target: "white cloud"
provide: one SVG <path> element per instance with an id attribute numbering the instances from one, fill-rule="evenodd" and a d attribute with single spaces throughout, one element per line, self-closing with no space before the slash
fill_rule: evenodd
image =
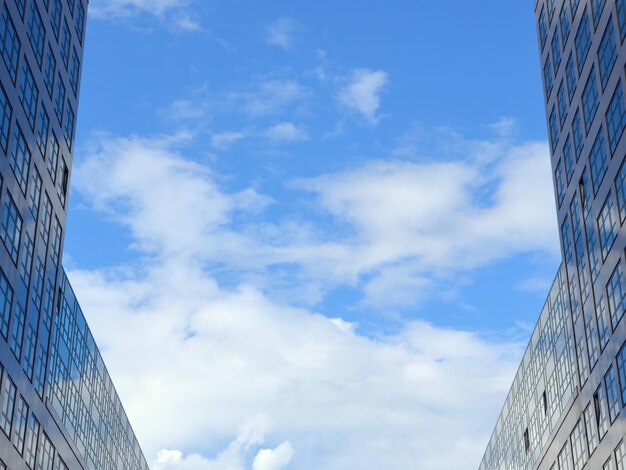
<path id="1" fill-rule="evenodd" d="M 275 142 L 296 142 L 306 140 L 308 140 L 308 135 L 305 130 L 290 122 L 282 122 L 270 127 L 266 132 L 266 136 L 271 140 Z"/>
<path id="2" fill-rule="evenodd" d="M 287 441 L 272 449 L 263 449 L 259 451 L 254 460 L 253 465 L 253 470 L 281 470 L 287 466 L 291 460 L 294 454 L 293 446 Z"/>
<path id="3" fill-rule="evenodd" d="M 310 91 L 305 87 L 296 81 L 290 80 L 273 79 L 264 81 L 255 89 L 250 91 L 244 91 L 232 93 L 230 98 L 233 102 L 242 104 L 243 108 L 250 116 L 259 117 L 272 115 L 283 112 L 287 109 L 301 104 L 308 99 L 310 95 Z"/>
<path id="4" fill-rule="evenodd" d="M 233 144 L 242 139 L 246 136 L 243 132 L 235 131 L 225 131 L 214 134 L 211 138 L 211 146 L 216 149 L 225 150 L 231 147 Z"/>
<path id="5" fill-rule="evenodd" d="M 266 40 L 269 44 L 277 46 L 286 51 L 290 51 L 295 47 L 296 39 L 296 35 L 300 32 L 302 28 L 299 22 L 292 18 L 286 17 L 282 17 L 267 26 L 267 31 Z"/>
<path id="6" fill-rule="evenodd" d="M 188 11 L 188 7 L 194 2 L 191 0 L 95 0 L 89 5 L 90 15 L 96 18 L 109 20 L 114 19 L 130 17 L 139 14 L 148 14 L 161 18 L 168 17 L 168 21 L 181 29 L 193 31 L 200 29 L 200 25 L 194 20 Z"/>
<path id="7" fill-rule="evenodd" d="M 347 82 L 338 95 L 338 99 L 341 105 L 352 111 L 359 113 L 369 122 L 373 124 L 377 123 L 379 119 L 378 112 L 380 105 L 380 94 L 388 82 L 388 74 L 383 71 L 375 71 L 367 69 L 359 69 L 353 71 Z"/>
<path id="8" fill-rule="evenodd" d="M 209 168 L 184 158 L 169 139 L 104 138 L 74 170 L 76 189 L 96 207 L 128 228 L 141 257 L 138 266 L 89 271 L 71 270 L 69 274 L 147 456 L 157 470 L 234 470 L 274 463 L 298 470 L 358 468 L 364 470 L 423 468 L 446 470 L 477 467 L 522 352 L 521 344 L 491 342 L 477 333 L 440 328 L 421 321 L 401 323 L 397 331 L 366 338 L 337 311 L 329 319 L 308 309 L 288 306 L 266 291 L 267 284 L 290 290 L 322 280 L 337 284 L 367 272 L 372 303 L 381 300 L 382 287 L 397 275 L 408 288 L 419 288 L 417 279 L 435 278 L 439 270 L 453 273 L 458 264 L 464 269 L 518 252 L 554 249 L 552 218 L 545 216 L 544 186 L 549 184 L 545 145 L 531 144 L 503 149 L 499 163 L 483 167 L 478 158 L 446 163 L 372 162 L 356 169 L 299 182 L 299 187 L 311 191 L 320 207 L 353 232 L 348 236 L 335 236 L 294 223 L 254 218 L 270 200 L 252 188 L 228 192 Z M 308 275 L 276 280 L 266 268 L 282 263 L 300 267 Z M 485 203 L 476 200 L 488 188 L 495 188 Z M 528 191 L 529 181 L 538 183 Z M 227 284 L 220 276 L 227 271 Z"/>

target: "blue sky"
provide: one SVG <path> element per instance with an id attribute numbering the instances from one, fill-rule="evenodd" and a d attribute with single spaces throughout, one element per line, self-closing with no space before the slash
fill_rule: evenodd
<path id="1" fill-rule="evenodd" d="M 545 299 L 560 259 L 532 5 L 494 1 L 388 2 L 327 2 L 177 0 L 93 0 L 89 18 L 64 261 L 152 468 L 194 470 L 476 468 L 527 339 Z"/>

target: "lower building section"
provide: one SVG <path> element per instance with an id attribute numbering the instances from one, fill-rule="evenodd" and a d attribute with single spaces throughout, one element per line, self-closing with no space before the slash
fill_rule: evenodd
<path id="1" fill-rule="evenodd" d="M 37 364 L 44 364 L 42 385 L 38 387 L 35 379 L 36 375 L 20 357 L 28 353 L 28 341 L 24 342 L 24 349 L 18 356 L 8 341 L 0 340 L 0 470 L 67 470 L 82 469 L 101 470 L 148 470 L 148 466 L 78 303 L 65 273 L 61 271 L 55 308 L 49 331 L 50 340 L 48 350 L 41 349 Z"/>

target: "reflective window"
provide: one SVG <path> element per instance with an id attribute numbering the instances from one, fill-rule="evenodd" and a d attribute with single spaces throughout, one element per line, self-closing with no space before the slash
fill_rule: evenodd
<path id="1" fill-rule="evenodd" d="M 7 96 L 5 93 L 4 89 L 0 84 L 0 147 L 5 153 L 7 150 L 10 124 L 12 113 L 12 108 L 10 104 Z"/>
<path id="2" fill-rule="evenodd" d="M 583 133 L 581 119 L 579 110 L 577 109 L 572 122 L 572 133 L 574 142 L 574 146 L 576 154 L 577 160 L 581 155 L 584 144 L 584 135 Z"/>
<path id="3" fill-rule="evenodd" d="M 549 125 L 550 135 L 551 147 L 554 152 L 559 139 L 559 127 L 558 120 L 555 107 L 553 107 L 552 111 L 549 118 Z"/>
<path id="4" fill-rule="evenodd" d="M 557 94 L 557 100 L 559 115 L 559 123 L 562 128 L 567 116 L 568 104 L 568 100 L 565 93 L 565 87 L 563 81 L 562 81 L 559 87 Z"/>
<path id="5" fill-rule="evenodd" d="M 622 41 L 626 36 L 626 0 L 617 0 L 617 5 L 618 19 L 620 31 Z"/>
<path id="6" fill-rule="evenodd" d="M 52 0 L 51 20 L 51 24 L 53 29 L 54 34 L 57 40 L 59 39 L 60 25 L 61 25 L 62 7 L 61 0 Z"/>
<path id="7" fill-rule="evenodd" d="M 542 50 L 547 40 L 548 32 L 548 24 L 545 9 L 542 7 L 539 20 L 539 27 L 540 39 Z"/>
<path id="8" fill-rule="evenodd" d="M 596 194 L 605 175 L 608 165 L 608 160 L 603 129 L 600 128 L 593 145 L 589 158 L 591 171 L 592 183 L 594 194 Z"/>
<path id="9" fill-rule="evenodd" d="M 582 100 L 583 112 L 586 130 L 589 131 L 594 117 L 599 105 L 599 96 L 595 66 L 590 73 L 584 89 L 583 88 Z"/>
<path id="10" fill-rule="evenodd" d="M 13 421 L 13 429 L 11 439 L 13 444 L 20 454 L 22 454 L 23 450 L 29 409 L 27 403 L 20 395 L 15 406 Z"/>
<path id="11" fill-rule="evenodd" d="M 600 237 L 600 243 L 603 260 L 608 256 L 609 251 L 613 244 L 617 236 L 619 228 L 617 220 L 617 215 L 612 194 L 609 192 L 600 212 L 597 220 Z"/>
<path id="12" fill-rule="evenodd" d="M 611 17 L 601 40 L 598 52 L 598 59 L 602 88 L 605 87 L 617 58 L 617 49 L 613 21 L 612 17 Z"/>
<path id="13" fill-rule="evenodd" d="M 552 91 L 554 78 L 552 70 L 552 64 L 548 55 L 545 63 L 543 68 L 546 99 L 549 97 Z"/>
<path id="14" fill-rule="evenodd" d="M 12 260 L 16 265 L 18 256 L 22 224 L 22 219 L 16 205 L 11 196 L 7 193 L 3 207 L 2 214 L 2 223 L 0 227 L 0 236 Z"/>
<path id="15" fill-rule="evenodd" d="M 598 24 L 604 7 L 606 3 L 606 0 L 591 0 L 593 16 L 594 18 L 594 25 L 596 28 Z"/>
<path id="16" fill-rule="evenodd" d="M 563 148 L 563 156 L 565 168 L 565 172 L 568 185 L 571 180 L 575 169 L 575 165 L 572 145 L 570 136 L 568 135 L 565 141 Z"/>
<path id="17" fill-rule="evenodd" d="M 20 188 L 25 195 L 26 191 L 28 173 L 30 164 L 31 154 L 26 142 L 24 135 L 19 125 L 16 125 L 15 128 L 10 160 L 9 164 L 14 173 Z"/>
<path id="18" fill-rule="evenodd" d="M 570 440 L 574 465 L 574 470 L 582 470 L 587 460 L 587 447 L 584 424 L 582 419 L 578 421 L 570 436 Z"/>
<path id="19" fill-rule="evenodd" d="M 0 427 L 7 437 L 10 437 L 12 421 L 13 419 L 14 407 L 16 392 L 16 387 L 11 379 L 5 371 L 4 371 L 0 388 Z"/>
<path id="20" fill-rule="evenodd" d="M 24 60 L 22 67 L 22 77 L 20 82 L 19 95 L 19 99 L 28 119 L 31 129 L 34 129 L 35 125 L 37 103 L 39 94 L 39 91 L 32 72 L 27 60 Z"/>
<path id="21" fill-rule="evenodd" d="M 43 21 L 35 1 L 31 1 L 30 6 L 27 35 L 28 35 L 32 47 L 39 66 L 42 64 L 45 40 L 45 30 L 43 25 Z"/>
<path id="22" fill-rule="evenodd" d="M 612 97 L 607 110 L 606 115 L 607 130 L 609 138 L 609 144 L 611 149 L 611 153 L 614 153 L 626 125 L 626 111 L 624 103 L 623 91 L 621 81 L 620 81 L 617 86 Z"/>
<path id="23" fill-rule="evenodd" d="M 570 52 L 566 65 L 566 75 L 568 91 L 568 95 L 570 102 L 575 94 L 577 83 L 577 77 L 572 55 Z"/>
<path id="24" fill-rule="evenodd" d="M 607 393 L 607 401 L 609 409 L 609 415 L 611 422 L 615 421 L 620 410 L 621 406 L 619 395 L 618 384 L 615 370 L 612 365 L 607 372 L 604 377 L 604 383 L 606 387 Z"/>
<path id="25" fill-rule="evenodd" d="M 611 315 L 611 320 L 613 328 L 616 327 L 623 314 L 626 307 L 626 281 L 624 278 L 623 268 L 620 261 L 618 263 L 612 274 L 606 287 L 609 306 L 609 310 Z"/>
<path id="26" fill-rule="evenodd" d="M 555 74 L 558 69 L 561 62 L 561 44 L 559 34 L 556 30 L 552 38 L 551 43 L 552 56 L 554 68 Z"/>
<path id="27" fill-rule="evenodd" d="M 56 71 L 56 58 L 53 51 L 51 46 L 48 44 L 48 49 L 46 55 L 46 59 L 44 69 L 44 83 L 49 94 L 52 98 L 54 82 L 54 78 Z"/>
<path id="28" fill-rule="evenodd" d="M 64 20 L 62 36 L 61 41 L 61 56 L 67 69 L 69 62 L 71 39 L 71 34 L 69 26 L 66 20 Z"/>
<path id="29" fill-rule="evenodd" d="M 570 15 L 568 10 L 567 3 L 564 4 L 559 15 L 559 19 L 561 27 L 562 42 L 563 42 L 564 46 L 569 35 L 571 22 L 570 24 Z"/>
<path id="30" fill-rule="evenodd" d="M 1 52 L 5 64 L 14 83 L 16 80 L 19 56 L 21 45 L 17 32 L 6 5 L 5 3 L 0 20 L 0 54 Z"/>
<path id="31" fill-rule="evenodd" d="M 11 333 L 9 339 L 9 345 L 16 358 L 20 361 L 21 357 L 23 339 L 25 323 L 25 311 L 18 301 L 14 310 L 14 315 L 11 324 Z"/>
<path id="32" fill-rule="evenodd" d="M 582 70 L 591 45 L 591 27 L 588 12 L 589 11 L 585 8 L 578 30 L 575 37 L 575 44 L 578 67 L 579 74 Z"/>

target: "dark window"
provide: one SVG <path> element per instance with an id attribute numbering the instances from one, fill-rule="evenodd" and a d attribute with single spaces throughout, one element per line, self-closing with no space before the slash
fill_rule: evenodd
<path id="1" fill-rule="evenodd" d="M 62 10 L 61 0 L 53 0 L 52 6 L 51 17 L 51 23 L 53 30 L 55 36 L 58 41 L 59 35 L 61 22 Z"/>
<path id="2" fill-rule="evenodd" d="M 19 99 L 28 119 L 31 129 L 35 128 L 36 111 L 39 93 L 38 87 L 35 82 L 35 79 L 27 60 L 24 60 L 22 67 L 22 78 L 20 84 L 19 95 Z"/>
<path id="3" fill-rule="evenodd" d="M 35 1 L 31 1 L 30 6 L 30 10 L 28 24 L 29 29 L 27 33 L 38 63 L 41 66 L 43 58 L 45 39 L 45 30 L 43 25 L 43 21 L 40 14 Z"/>
<path id="4" fill-rule="evenodd" d="M 548 55 L 545 62 L 543 67 L 544 75 L 544 79 L 546 98 L 550 96 L 553 86 L 554 77 L 552 71 L 552 64 Z"/>
<path id="5" fill-rule="evenodd" d="M 5 153 L 7 150 L 9 133 L 10 127 L 10 123 L 12 115 L 12 108 L 10 104 L 7 96 L 4 91 L 4 89 L 0 84 L 0 147 Z"/>
<path id="6" fill-rule="evenodd" d="M 546 16 L 545 10 L 542 6 L 542 8 L 539 19 L 539 27 L 540 39 L 542 50 L 547 40 L 548 32 L 548 24 Z"/>
<path id="7" fill-rule="evenodd" d="M 557 94 L 557 102 L 559 114 L 559 122 L 561 127 L 562 127 L 567 117 L 568 102 L 567 98 L 565 94 L 565 87 L 563 81 L 562 81 L 559 87 Z"/>
<path id="8" fill-rule="evenodd" d="M 64 20 L 62 36 L 61 43 L 61 56 L 67 69 L 69 62 L 70 51 L 71 41 L 71 34 L 69 26 L 66 20 Z"/>
<path id="9" fill-rule="evenodd" d="M 56 59 L 52 48 L 49 44 L 48 47 L 44 69 L 44 82 L 49 95 L 52 97 L 54 82 L 54 78 L 56 70 Z"/>
<path id="10" fill-rule="evenodd" d="M 82 0 L 79 0 L 77 14 L 75 18 L 75 28 L 81 45 L 83 41 L 84 30 L 85 14 L 85 10 L 83 5 Z"/>
<path id="11" fill-rule="evenodd" d="M 617 7 L 618 19 L 620 31 L 622 41 L 626 36 L 626 0 L 617 0 Z"/>
<path id="12" fill-rule="evenodd" d="M 526 452 L 528 452 L 530 449 L 530 445 L 529 432 L 528 428 L 526 428 L 523 435 L 524 441 L 524 447 Z"/>
<path id="13" fill-rule="evenodd" d="M 31 155 L 29 148 L 27 146 L 26 141 L 19 125 L 15 125 L 15 129 L 10 162 L 10 166 L 14 173 L 20 187 L 23 193 L 26 194 L 26 188 Z"/>
<path id="14" fill-rule="evenodd" d="M 575 38 L 575 44 L 578 67 L 578 72 L 581 73 L 591 45 L 591 29 L 589 17 L 587 8 L 585 9 Z"/>
<path id="15" fill-rule="evenodd" d="M 617 86 L 608 107 L 606 114 L 607 129 L 609 140 L 609 145 L 612 153 L 614 153 L 626 125 L 626 111 L 624 103 L 623 91 L 621 81 Z"/>
<path id="16" fill-rule="evenodd" d="M 599 188 L 607 169 L 608 163 L 605 141 L 603 129 L 601 127 L 595 140 L 589 157 L 591 170 L 592 182 L 594 193 L 595 195 Z"/>
<path id="17" fill-rule="evenodd" d="M 593 13 L 594 23 L 594 25 L 596 28 L 601 17 L 602 12 L 606 3 L 606 0 L 591 0 Z"/>
<path id="18" fill-rule="evenodd" d="M 615 180 L 615 182 L 617 193 L 617 197 L 620 216 L 620 222 L 623 222 L 626 218 L 626 163 L 622 163 Z"/>
<path id="19" fill-rule="evenodd" d="M 561 46 L 559 37 L 558 32 L 555 32 L 552 39 L 551 44 L 552 53 L 553 57 L 553 61 L 555 73 L 556 73 L 560 64 L 561 60 Z"/>
<path id="20" fill-rule="evenodd" d="M 70 83 L 75 96 L 78 94 L 78 86 L 80 67 L 80 62 L 76 48 L 73 48 L 71 64 L 70 71 Z"/>
<path id="21" fill-rule="evenodd" d="M 568 60 L 566 64 L 566 74 L 568 90 L 568 95 L 570 102 L 575 94 L 577 83 L 577 77 L 572 54 L 570 53 Z"/>
<path id="22" fill-rule="evenodd" d="M 557 119 L 556 110 L 554 106 L 549 118 L 549 122 L 550 138 L 552 151 L 554 152 L 559 139 L 559 127 Z"/>
<path id="23" fill-rule="evenodd" d="M 598 59 L 602 88 L 605 87 L 612 71 L 617 57 L 617 49 L 614 30 L 613 21 L 612 17 L 611 17 L 604 33 L 602 37 L 598 51 Z"/>
<path id="24" fill-rule="evenodd" d="M 591 125 L 599 104 L 599 97 L 595 67 L 591 70 L 582 95 L 583 114 L 585 121 L 585 127 L 588 132 L 591 126 Z"/>
<path id="25" fill-rule="evenodd" d="M 22 18 L 24 18 L 25 12 L 25 8 L 26 0 L 15 0 L 15 3 L 20 14 Z"/>
<path id="26" fill-rule="evenodd" d="M 21 236 L 22 220 L 17 207 L 11 196 L 7 193 L 2 212 L 2 223 L 0 227 L 0 238 L 3 242 L 13 262 L 17 265 L 18 255 Z"/>
<path id="27" fill-rule="evenodd" d="M 562 8 L 559 16 L 561 28 L 561 32 L 563 44 L 565 44 L 570 31 L 570 17 L 568 9 L 566 2 Z"/>
<path id="28" fill-rule="evenodd" d="M 21 45 L 17 32 L 6 5 L 5 3 L 0 21 L 0 52 L 11 77 L 14 83 L 16 80 L 19 56 Z"/>
<path id="29" fill-rule="evenodd" d="M 610 315 L 613 328 L 615 328 L 621 319 L 626 307 L 626 282 L 621 262 L 618 263 L 613 272 L 606 287 Z"/>
<path id="30" fill-rule="evenodd" d="M 572 122 L 572 132 L 574 143 L 574 145 L 577 161 L 580 156 L 584 145 L 584 135 L 582 130 L 582 126 L 580 114 L 579 110 L 577 109 Z"/>

